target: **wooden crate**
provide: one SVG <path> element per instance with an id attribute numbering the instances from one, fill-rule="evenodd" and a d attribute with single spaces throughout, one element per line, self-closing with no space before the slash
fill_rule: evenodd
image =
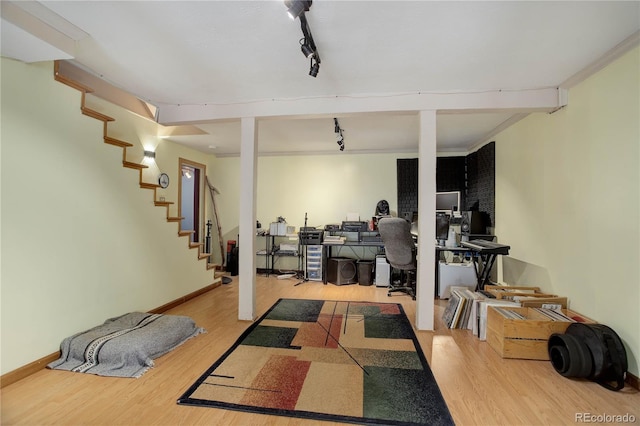
<path id="1" fill-rule="evenodd" d="M 539 287 L 515 286 L 484 285 L 484 290 L 489 292 L 499 299 L 513 300 L 514 296 L 521 296 L 541 298 L 549 298 L 558 297 L 555 295 L 541 292 Z"/>
<path id="2" fill-rule="evenodd" d="M 567 309 L 568 305 L 568 301 L 567 297 L 536 297 L 529 299 L 520 299 L 519 301 L 521 306 L 526 307 L 537 307 L 539 308 L 546 304 L 560 305 L 562 309 Z"/>
<path id="3" fill-rule="evenodd" d="M 490 306 L 487 313 L 487 342 L 503 358 L 513 358 L 539 360 L 549 360 L 547 344 L 549 337 L 554 333 L 564 333 L 572 322 L 566 321 L 553 321 L 534 309 L 525 307 L 500 307 L 504 309 L 517 312 L 525 316 L 525 319 L 511 319 L 504 316 L 494 307 Z M 563 313 L 572 318 L 579 318 L 585 322 L 594 322 L 575 311 L 562 309 Z"/>

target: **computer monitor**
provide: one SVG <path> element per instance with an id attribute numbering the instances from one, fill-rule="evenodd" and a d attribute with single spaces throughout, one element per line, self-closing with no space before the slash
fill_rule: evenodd
<path id="1" fill-rule="evenodd" d="M 446 241 L 448 238 L 449 230 L 450 216 L 445 213 L 440 212 L 436 214 L 436 238 L 439 242 Z"/>
<path id="2" fill-rule="evenodd" d="M 461 195 L 460 191 L 450 191 L 446 192 L 436 192 L 436 212 L 443 212 L 453 214 L 453 211 L 460 211 L 460 207 Z"/>

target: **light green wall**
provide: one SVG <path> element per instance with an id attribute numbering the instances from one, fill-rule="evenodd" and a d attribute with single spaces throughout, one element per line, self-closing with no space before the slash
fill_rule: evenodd
<path id="1" fill-rule="evenodd" d="M 322 227 L 327 224 L 343 222 L 348 212 L 358 213 L 362 220 L 370 220 L 375 213 L 376 204 L 382 199 L 387 200 L 393 213 L 397 213 L 397 175 L 396 162 L 397 158 L 415 158 L 418 154 L 349 154 L 337 151 L 336 155 L 292 156 L 264 156 L 258 158 L 257 217 L 265 229 L 280 216 L 297 229 L 303 226 L 306 212 L 308 220 L 307 225 Z M 221 191 L 221 220 L 225 239 L 237 239 L 238 225 L 239 157 L 227 157 L 213 160 L 212 175 L 216 185 Z M 296 260 L 281 258 L 277 266 L 283 269 L 296 268 Z M 258 267 L 263 268 L 264 259 L 258 257 Z M 259 240 L 259 249 L 263 247 L 263 241 Z"/>
<path id="2" fill-rule="evenodd" d="M 369 220 L 375 213 L 375 208 L 378 201 L 385 199 L 389 202 L 392 212 L 396 213 L 397 207 L 396 159 L 401 158 L 415 158 L 417 154 L 341 154 L 337 155 L 293 156 L 266 156 L 258 158 L 257 218 L 265 227 L 279 216 L 285 217 L 287 223 L 298 228 L 304 225 L 305 212 L 308 218 L 308 226 L 323 226 L 330 223 L 339 223 L 344 220 L 348 212 L 357 212 L 363 220 Z M 215 158 L 212 174 L 215 184 L 222 192 L 220 197 L 225 206 L 221 215 L 225 232 L 232 232 L 238 225 L 237 203 L 239 187 L 239 157 Z"/>
<path id="3" fill-rule="evenodd" d="M 127 147 L 127 160 L 132 162 L 145 164 L 148 168 L 143 170 L 143 181 L 157 184 L 160 173 L 168 173 L 170 180 L 169 188 L 157 188 L 157 197 L 162 197 L 174 203 L 169 208 L 170 216 L 179 216 L 178 204 L 181 173 L 178 159 L 182 158 L 206 166 L 209 174 L 208 164 L 213 157 L 209 155 L 172 142 L 168 140 L 157 137 L 159 125 L 152 121 L 138 116 L 120 107 L 89 94 L 85 105 L 116 120 L 108 124 L 108 136 L 134 144 L 134 147 Z M 205 194 L 204 202 L 205 212 L 205 220 L 210 218 L 212 208 L 209 195 Z M 156 155 L 154 160 L 145 159 L 143 155 L 144 150 L 154 151 Z"/>
<path id="4" fill-rule="evenodd" d="M 553 114 L 533 114 L 496 136 L 496 234 L 502 242 L 511 246 L 510 256 L 503 259 L 502 280 L 509 284 L 541 286 L 543 290 L 568 297 L 571 308 L 613 328 L 626 343 L 630 371 L 637 376 L 640 353 L 640 317 L 638 307 L 640 303 L 640 211 L 639 207 L 640 185 L 640 49 L 636 48 L 569 91 L 569 106 Z"/>
<path id="5" fill-rule="evenodd" d="M 1 340 L 1 373 L 6 373 L 57 351 L 63 338 L 129 311 L 152 309 L 211 284 L 214 274 L 197 258 L 197 251 L 188 249 L 186 238 L 177 238 L 178 224 L 166 222 L 166 209 L 153 206 L 153 191 L 140 188 L 138 171 L 122 168 L 122 149 L 103 143 L 103 123 L 80 113 L 80 92 L 53 80 L 53 63 L 28 65 L 2 58 L 1 184 L 2 201 Z M 150 140 L 169 146 L 168 142 L 154 140 L 157 125 L 97 101 L 96 107 L 117 119 L 112 136 L 121 137 L 137 146 L 131 149 L 130 161 L 140 161 L 143 143 Z M 157 162 L 172 175 L 173 189 L 177 178 L 177 155 L 193 157 L 206 163 L 208 157 L 182 147 L 166 148 L 162 157 L 158 154 Z"/>
<path id="6" fill-rule="evenodd" d="M 285 157 L 261 157 L 258 162 L 258 181 L 257 214 L 263 225 L 275 221 L 278 216 L 284 216 L 289 224 L 299 227 L 304 225 L 304 217 L 307 212 L 309 226 L 323 226 L 329 223 L 340 223 L 345 220 L 348 212 L 357 212 L 362 220 L 370 220 L 375 213 L 375 208 L 378 201 L 385 198 L 389 203 L 392 211 L 397 211 L 397 173 L 396 164 L 397 154 L 381 154 L 351 155 L 342 153 L 334 155 Z"/>

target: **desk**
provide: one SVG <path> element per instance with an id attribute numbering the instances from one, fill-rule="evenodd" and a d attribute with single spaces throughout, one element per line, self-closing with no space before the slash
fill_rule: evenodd
<path id="1" fill-rule="evenodd" d="M 332 247 L 342 248 L 343 247 L 351 247 L 352 252 L 359 260 L 360 258 L 353 248 L 356 247 L 373 247 L 377 249 L 374 255 L 383 252 L 384 244 L 382 241 L 374 242 L 346 241 L 343 243 L 337 243 L 323 242 L 322 247 L 322 257 L 323 283 L 327 285 L 327 276 L 326 274 L 328 258 L 333 257 Z M 437 296 L 439 288 L 438 289 L 439 279 L 439 272 L 438 263 L 442 252 L 448 252 L 471 254 L 473 257 L 473 250 L 466 247 L 454 247 L 438 246 L 437 244 L 435 255 L 435 295 Z M 477 265 L 473 265 L 477 268 Z"/>
<path id="2" fill-rule="evenodd" d="M 482 240 L 475 240 L 468 242 L 463 242 L 461 247 L 449 247 L 436 245 L 435 256 L 435 292 L 434 296 L 437 296 L 439 288 L 439 261 L 441 253 L 447 251 L 457 253 L 463 253 L 465 256 L 470 255 L 475 267 L 477 282 L 476 290 L 483 290 L 485 285 L 489 282 L 489 277 L 493 266 L 498 255 L 508 255 L 510 247 L 504 245 Z M 373 255 L 383 252 L 384 244 L 382 241 L 351 241 L 347 240 L 342 243 L 323 242 L 322 247 L 322 259 L 323 283 L 327 285 L 327 259 L 333 256 L 332 247 L 349 247 L 356 258 L 360 259 L 360 256 L 355 252 L 354 247 L 372 247 L 376 249 Z M 478 259 L 482 260 L 482 264 L 478 263 Z"/>
<path id="3" fill-rule="evenodd" d="M 323 283 L 327 285 L 327 266 L 328 258 L 333 257 L 333 247 L 340 248 L 348 247 L 351 249 L 351 253 L 356 256 L 357 260 L 362 258 L 354 249 L 354 247 L 369 248 L 375 248 L 373 255 L 375 260 L 375 255 L 381 253 L 384 247 L 384 243 L 381 241 L 345 241 L 342 243 L 337 243 L 323 242 L 322 247 L 322 259 Z"/>

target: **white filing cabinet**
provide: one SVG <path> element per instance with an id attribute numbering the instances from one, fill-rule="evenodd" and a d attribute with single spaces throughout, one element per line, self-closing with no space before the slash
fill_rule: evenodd
<path id="1" fill-rule="evenodd" d="M 308 279 L 314 281 L 322 281 L 322 245 L 309 245 L 305 246 L 306 250 L 306 255 L 305 264 L 307 276 Z"/>
<path id="2" fill-rule="evenodd" d="M 474 289 L 477 283 L 476 271 L 472 262 L 460 263 L 453 263 L 439 262 L 438 267 L 439 278 L 438 295 L 440 299 L 448 299 L 450 296 L 449 286 L 468 286 Z"/>

